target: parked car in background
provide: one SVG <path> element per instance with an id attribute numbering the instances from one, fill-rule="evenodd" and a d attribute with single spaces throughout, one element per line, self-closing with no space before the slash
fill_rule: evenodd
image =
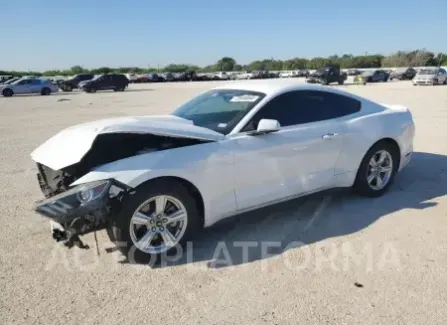
<path id="1" fill-rule="evenodd" d="M 51 93 L 58 92 L 59 88 L 55 85 L 49 81 L 37 78 L 22 78 L 9 84 L 0 85 L 0 93 L 5 97 L 10 97 L 16 94 L 33 94 L 50 95 Z"/>
<path id="2" fill-rule="evenodd" d="M 348 76 L 356 76 L 362 74 L 362 71 L 355 69 L 348 69 L 350 70 L 346 70 L 348 71 L 346 72 Z"/>
<path id="3" fill-rule="evenodd" d="M 425 69 L 421 69 L 412 80 L 413 85 L 430 85 L 447 84 L 447 71 L 443 68 L 429 68 Z"/>
<path id="4" fill-rule="evenodd" d="M 245 71 L 243 72 L 242 72 L 236 75 L 235 79 L 240 80 L 244 80 L 251 79 L 252 73 Z"/>
<path id="5" fill-rule="evenodd" d="M 175 77 L 173 73 L 169 72 L 165 72 L 167 73 L 162 73 L 161 75 L 165 80 L 167 82 L 171 82 L 175 81 Z"/>
<path id="6" fill-rule="evenodd" d="M 279 77 L 282 78 L 288 78 L 292 77 L 292 72 L 290 71 L 282 71 L 279 73 Z"/>
<path id="7" fill-rule="evenodd" d="M 9 80 L 14 78 L 14 76 L 12 75 L 0 75 L 0 84 L 2 84 Z"/>
<path id="8" fill-rule="evenodd" d="M 164 82 L 165 80 L 162 76 L 156 73 L 149 73 L 148 75 L 147 73 L 148 82 Z"/>
<path id="9" fill-rule="evenodd" d="M 336 82 L 341 85 L 347 78 L 347 74 L 342 72 L 338 67 L 330 66 L 328 67 L 324 67 L 319 69 L 314 73 L 309 75 L 309 76 L 306 80 L 307 83 L 317 83 L 325 85 L 328 85 L 332 83 Z"/>
<path id="10" fill-rule="evenodd" d="M 124 91 L 128 87 L 129 81 L 124 74 L 105 74 L 104 75 L 100 75 L 82 84 L 82 90 L 88 93 L 93 93 L 99 90 L 103 90 Z"/>
<path id="11" fill-rule="evenodd" d="M 1 85 L 11 84 L 12 83 L 22 78 L 20 77 L 12 77 L 14 78 L 7 79 L 2 82 L 0 82 Z"/>
<path id="12" fill-rule="evenodd" d="M 401 68 L 397 68 L 393 71 L 391 73 L 389 77 L 390 80 L 395 80 L 393 79 L 402 80 L 412 80 L 417 73 L 417 72 L 414 68 L 408 67 L 405 67 Z"/>
<path id="13" fill-rule="evenodd" d="M 139 76 L 133 73 L 127 73 L 129 74 L 125 74 L 125 75 L 129 81 L 129 83 L 134 83 L 135 81 L 138 77 Z"/>
<path id="14" fill-rule="evenodd" d="M 307 78 L 310 74 L 309 70 L 305 69 L 301 69 L 297 71 L 297 75 L 295 76 L 299 77 L 303 77 Z"/>
<path id="15" fill-rule="evenodd" d="M 79 87 L 79 83 L 90 80 L 94 78 L 94 74 L 78 74 L 74 76 L 65 80 L 61 80 L 57 82 L 57 84 L 61 90 L 65 91 L 70 92 L 74 89 L 76 89 Z"/>
<path id="16" fill-rule="evenodd" d="M 368 70 L 363 72 L 359 75 L 355 76 L 354 81 L 356 83 L 360 84 L 365 84 L 371 82 L 387 82 L 389 78 L 389 74 L 387 73 L 383 70 Z"/>

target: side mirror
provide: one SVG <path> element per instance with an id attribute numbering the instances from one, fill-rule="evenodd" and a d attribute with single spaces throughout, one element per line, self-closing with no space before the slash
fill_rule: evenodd
<path id="1" fill-rule="evenodd" d="M 277 120 L 269 119 L 261 119 L 259 122 L 256 130 L 248 133 L 248 134 L 253 135 L 258 135 L 268 133 L 276 132 L 280 130 L 280 124 Z"/>

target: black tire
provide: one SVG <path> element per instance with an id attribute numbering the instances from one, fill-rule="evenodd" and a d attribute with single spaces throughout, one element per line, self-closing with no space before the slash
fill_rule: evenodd
<path id="1" fill-rule="evenodd" d="M 72 92 L 73 90 L 72 86 L 70 85 L 65 85 L 63 90 L 67 92 Z"/>
<path id="2" fill-rule="evenodd" d="M 344 79 L 340 79 L 338 82 L 339 85 L 343 85 L 344 83 Z"/>
<path id="3" fill-rule="evenodd" d="M 120 252 L 126 257 L 129 262 L 144 263 L 153 265 L 159 262 L 162 256 L 166 256 L 173 252 L 177 252 L 180 247 L 184 247 L 187 242 L 193 239 L 196 234 L 203 226 L 203 216 L 199 214 L 198 204 L 191 193 L 183 185 L 176 181 L 172 180 L 155 180 L 141 185 L 136 189 L 135 193 L 131 195 L 124 201 L 120 212 L 111 223 L 109 230 L 107 232 L 111 241 L 114 242 Z M 133 215 L 137 209 L 142 204 L 149 199 L 161 195 L 166 195 L 174 198 L 181 202 L 186 210 L 187 216 L 187 221 L 186 230 L 176 246 L 169 249 L 165 252 L 154 254 L 149 254 L 138 249 L 132 241 L 130 231 L 130 222 Z"/>
<path id="4" fill-rule="evenodd" d="M 47 87 L 44 87 L 41 91 L 41 95 L 46 96 L 46 95 L 50 95 L 51 93 L 51 89 Z"/>
<path id="5" fill-rule="evenodd" d="M 381 141 L 371 147 L 365 155 L 362 161 L 358 170 L 355 182 L 353 188 L 355 192 L 363 196 L 372 197 L 378 197 L 384 194 L 389 188 L 393 182 L 396 174 L 398 170 L 400 161 L 400 156 L 399 149 L 394 145 L 384 141 Z M 392 170 L 386 184 L 383 188 L 379 189 L 373 189 L 367 179 L 368 175 L 369 168 L 370 168 L 369 164 L 371 160 L 379 151 L 385 151 L 389 153 L 391 157 L 392 163 Z"/>
<path id="6" fill-rule="evenodd" d="M 14 94 L 13 90 L 8 88 L 7 88 L 3 90 L 2 95 L 5 97 L 12 97 Z"/>

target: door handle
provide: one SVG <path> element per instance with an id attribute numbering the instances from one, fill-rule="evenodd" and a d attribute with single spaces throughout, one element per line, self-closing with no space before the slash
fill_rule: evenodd
<path id="1" fill-rule="evenodd" d="M 337 133 L 329 133 L 324 135 L 323 134 L 322 139 L 328 140 L 333 138 L 339 134 Z"/>

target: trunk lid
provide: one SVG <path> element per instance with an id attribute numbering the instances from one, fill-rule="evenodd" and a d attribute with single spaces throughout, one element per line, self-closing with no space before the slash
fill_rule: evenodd
<path id="1" fill-rule="evenodd" d="M 81 124 L 73 126 L 61 131 L 34 150 L 31 154 L 31 158 L 35 161 L 56 170 L 76 164 L 85 156 L 92 146 L 93 142 L 99 134 L 112 133 L 131 133 L 148 134 L 213 141 L 223 140 L 225 136 L 212 130 L 194 125 L 193 122 L 173 115 L 160 115 L 158 116 L 138 116 L 124 117 L 100 120 Z"/>

